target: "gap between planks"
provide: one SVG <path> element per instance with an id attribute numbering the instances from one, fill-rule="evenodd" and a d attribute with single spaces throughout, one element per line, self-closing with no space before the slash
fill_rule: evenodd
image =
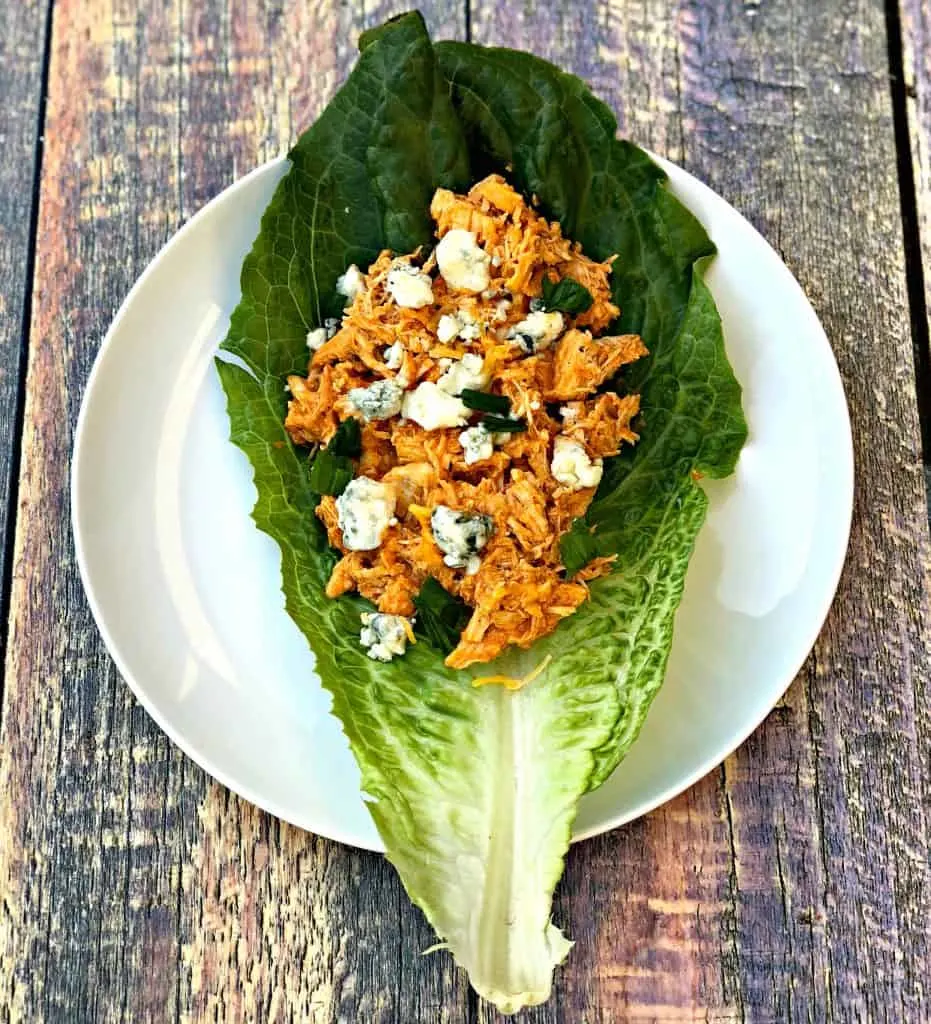
<path id="1" fill-rule="evenodd" d="M 4 535 L 0 541 L 3 556 L 0 574 L 0 666 L 6 665 L 13 572 L 15 539 L 18 519 L 19 489 L 27 382 L 28 354 L 36 269 L 36 246 L 44 148 L 44 140 L 51 54 L 54 0 L 46 0 L 42 34 L 42 50 L 39 83 L 39 100 L 35 129 L 35 147 L 31 190 L 24 297 L 20 325 L 18 368 L 12 423 L 12 435 L 9 440 L 10 448 L 9 490 L 7 497 L 7 514 Z M 0 724 L 4 713 L 4 670 L 0 667 Z"/>
<path id="2" fill-rule="evenodd" d="M 889 70 L 889 84 L 893 117 L 906 275 L 906 282 L 916 381 L 916 395 L 921 437 L 922 454 L 929 522 L 931 526 L 931 348 L 918 204 L 918 198 L 908 117 L 908 91 L 904 63 L 904 41 L 898 0 L 887 0 L 885 5 Z"/>

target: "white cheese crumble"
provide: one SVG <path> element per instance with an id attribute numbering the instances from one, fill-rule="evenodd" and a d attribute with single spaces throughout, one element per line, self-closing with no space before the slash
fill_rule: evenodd
<path id="1" fill-rule="evenodd" d="M 437 326 L 437 337 L 441 343 L 446 344 L 458 337 L 467 341 L 476 340 L 481 334 L 481 327 L 467 311 L 461 310 L 455 313 L 442 315 Z"/>
<path id="2" fill-rule="evenodd" d="M 559 435 L 555 438 L 551 469 L 553 477 L 560 483 L 574 491 L 598 486 L 604 469 L 601 458 L 590 459 L 583 446 L 577 442 L 563 435 Z"/>
<path id="3" fill-rule="evenodd" d="M 444 563 L 452 568 L 465 568 L 471 576 L 477 571 L 480 563 L 478 555 L 494 532 L 494 523 L 490 516 L 480 513 L 469 513 L 455 510 L 443 505 L 437 505 L 431 516 L 431 528 L 434 540 L 444 555 Z"/>
<path id="4" fill-rule="evenodd" d="M 357 477 L 351 481 L 343 492 L 336 500 L 338 519 L 345 547 L 350 550 L 368 551 L 378 547 L 385 532 L 391 524 L 395 512 L 396 496 L 392 487 L 366 477 Z"/>
<path id="5" fill-rule="evenodd" d="M 405 653 L 411 627 L 410 620 L 402 616 L 382 613 L 363 612 L 360 617 L 362 625 L 360 633 L 360 642 L 367 651 L 368 657 L 378 661 L 387 662 Z"/>
<path id="6" fill-rule="evenodd" d="M 475 233 L 464 229 L 455 228 L 448 231 L 439 242 L 435 251 L 437 263 L 440 273 L 450 288 L 455 291 L 478 293 L 488 288 L 490 257 L 477 245 Z"/>
<path id="7" fill-rule="evenodd" d="M 511 300 L 506 299 L 502 299 L 497 302 L 494 315 L 494 320 L 500 323 L 506 321 L 512 304 Z"/>
<path id="8" fill-rule="evenodd" d="M 307 347 L 312 351 L 317 351 L 327 342 L 327 331 L 325 327 L 319 327 L 309 331 L 306 337 Z"/>
<path id="9" fill-rule="evenodd" d="M 317 351 L 328 341 L 334 337 L 339 330 L 341 325 L 339 320 L 335 318 L 327 318 L 324 322 L 323 326 L 311 330 L 307 335 L 307 347 L 313 351 Z"/>
<path id="10" fill-rule="evenodd" d="M 471 427 L 459 434 L 459 441 L 462 446 L 464 454 L 464 461 L 468 465 L 490 458 L 493 453 L 493 442 L 492 435 L 481 425 Z"/>
<path id="11" fill-rule="evenodd" d="M 459 360 L 454 362 L 439 378 L 437 385 L 441 390 L 451 395 L 459 396 L 464 389 L 481 390 L 486 387 L 490 379 L 490 375 L 484 369 L 484 361 L 481 355 L 467 353 Z"/>
<path id="12" fill-rule="evenodd" d="M 560 416 L 564 422 L 570 423 L 576 419 L 578 415 L 578 408 L 568 405 L 564 405 L 559 408 Z"/>
<path id="13" fill-rule="evenodd" d="M 406 393 L 402 403 L 401 412 L 403 417 L 414 421 L 426 430 L 432 430 L 450 427 L 465 426 L 471 411 L 457 398 L 440 388 L 436 383 L 423 381 L 414 390 Z"/>
<path id="14" fill-rule="evenodd" d="M 527 317 L 512 328 L 508 333 L 508 339 L 517 342 L 528 354 L 547 349 L 564 331 L 564 317 L 559 311 L 550 313 L 539 311 L 529 313 Z"/>
<path id="15" fill-rule="evenodd" d="M 448 314 L 443 314 L 440 318 L 437 328 L 437 338 L 441 343 L 446 344 L 458 336 L 460 325 L 458 318 L 454 315 Z"/>
<path id="16" fill-rule="evenodd" d="M 396 370 L 400 369 L 404 361 L 405 349 L 401 341 L 397 341 L 383 351 L 383 358 L 387 369 Z"/>
<path id="17" fill-rule="evenodd" d="M 430 305 L 434 302 L 432 281 L 429 275 L 405 261 L 395 260 L 387 277 L 387 290 L 399 307 L 418 309 Z"/>
<path id="18" fill-rule="evenodd" d="M 338 277 L 336 284 L 336 290 L 347 299 L 347 305 L 351 305 L 358 294 L 364 291 L 364 283 L 363 276 L 356 264 L 351 264 L 344 273 Z"/>
<path id="19" fill-rule="evenodd" d="M 366 421 L 387 419 L 398 414 L 401 409 L 404 390 L 395 380 L 385 379 L 375 382 L 367 387 L 351 389 L 348 393 L 348 399 Z"/>

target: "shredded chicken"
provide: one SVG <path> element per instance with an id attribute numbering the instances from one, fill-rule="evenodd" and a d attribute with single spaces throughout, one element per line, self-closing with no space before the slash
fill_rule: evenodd
<path id="1" fill-rule="evenodd" d="M 473 613 L 447 663 L 456 669 L 491 660 L 511 644 L 526 647 L 551 631 L 587 599 L 589 581 L 610 571 L 612 558 L 597 558 L 567 580 L 560 559 L 559 538 L 590 505 L 595 486 L 570 486 L 554 469 L 554 440 L 558 436 L 600 473 L 600 460 L 637 441 L 632 423 L 639 411 L 639 396 L 607 390 L 620 369 L 647 353 L 636 335 L 600 336 L 620 314 L 610 295 L 611 260 L 594 262 L 524 200 L 501 176 L 493 175 L 476 184 L 465 197 L 438 188 L 430 207 L 439 240 L 454 229 L 471 232 L 488 266 L 488 287 L 478 294 L 454 290 L 437 270 L 435 258 L 416 253 L 399 258 L 432 278 L 433 303 L 416 309 L 399 305 L 388 291 L 388 276 L 399 257 L 383 251 L 368 270 L 336 333 L 311 356 L 307 377 L 291 376 L 286 428 L 296 444 L 326 444 L 349 415 L 362 419 L 362 450 L 356 472 L 393 486 L 396 514 L 374 551 L 349 550 L 343 540 L 336 499 L 324 495 L 317 510 L 332 546 L 342 553 L 326 589 L 331 598 L 354 590 L 372 600 L 381 612 L 410 617 L 419 590 L 430 576 L 469 605 Z M 409 393 L 424 381 L 444 387 L 445 374 L 468 354 L 480 357 L 486 392 L 509 399 L 511 416 L 522 419 L 525 430 L 490 434 L 495 443 L 467 461 L 461 425 L 428 430 L 403 415 L 365 420 L 348 393 L 388 378 Z M 529 353 L 514 329 L 539 309 L 544 276 L 556 281 L 569 276 L 589 290 L 593 302 L 585 312 L 564 316 L 559 337 Z M 493 530 L 474 564 L 450 567 L 432 532 L 431 514 L 439 506 L 492 518 Z M 481 414 L 469 411 L 469 425 L 481 423 Z"/>

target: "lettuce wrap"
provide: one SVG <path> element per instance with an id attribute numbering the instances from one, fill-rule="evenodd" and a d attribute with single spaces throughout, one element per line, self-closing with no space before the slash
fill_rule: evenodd
<path id="1" fill-rule="evenodd" d="M 636 146 L 616 138 L 616 119 L 580 80 L 529 54 L 453 42 L 431 43 L 420 14 L 409 13 L 361 36 L 358 64 L 315 124 L 300 136 L 241 273 L 242 294 L 216 365 L 227 397 L 232 441 L 249 457 L 258 494 L 253 518 L 279 545 L 285 606 L 316 654 L 316 668 L 359 764 L 365 801 L 405 887 L 482 996 L 507 1013 L 548 999 L 553 971 L 572 945 L 550 920 L 553 892 L 563 869 L 579 799 L 610 776 L 633 743 L 663 678 L 687 567 L 708 503 L 697 479 L 731 474 L 746 436 L 740 391 L 726 357 L 719 315 L 697 268 L 715 249 L 700 223 L 664 186 L 665 174 Z M 373 606 L 355 595 L 330 601 L 323 592 L 336 558 L 316 517 L 306 452 L 294 447 L 285 430 L 285 377 L 307 370 L 307 331 L 343 309 L 335 281 L 351 262 L 366 267 L 385 247 L 402 254 L 434 245 L 428 203 L 437 186 L 462 191 L 493 170 L 502 173 L 597 261 L 616 255 L 612 297 L 622 311 L 616 330 L 640 334 L 651 354 L 626 372 L 623 385 L 642 394 L 639 443 L 608 461 L 594 502 L 567 540 L 617 557 L 613 573 L 591 585 L 591 600 L 528 651 L 511 650 L 482 671 L 522 677 L 550 656 L 541 675 L 520 691 L 471 684 L 472 672 L 447 669 L 441 651 L 423 639 L 393 663 L 371 661 L 359 644 L 359 613 Z"/>

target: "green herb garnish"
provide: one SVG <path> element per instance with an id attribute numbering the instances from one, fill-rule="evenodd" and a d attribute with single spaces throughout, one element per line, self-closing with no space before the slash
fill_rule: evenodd
<path id="1" fill-rule="evenodd" d="M 511 433 L 522 432 L 527 429 L 526 421 L 522 419 L 515 419 L 494 415 L 485 415 L 482 420 L 482 424 L 489 432 L 496 433 Z"/>
<path id="2" fill-rule="evenodd" d="M 593 297 L 587 288 L 572 278 L 567 277 L 554 281 L 548 277 L 544 277 L 542 281 L 542 297 L 545 309 L 549 312 L 559 311 L 571 315 L 576 315 L 586 312 L 593 304 Z"/>
<path id="3" fill-rule="evenodd" d="M 460 395 L 461 401 L 470 409 L 477 411 L 507 416 L 510 411 L 510 400 L 504 396 L 496 395 L 471 389 L 463 389 Z"/>
<path id="4" fill-rule="evenodd" d="M 415 632 L 419 633 L 431 644 L 447 655 L 458 645 L 462 631 L 471 616 L 471 610 L 462 599 L 450 594 L 434 577 L 429 577 L 413 600 L 417 613 L 415 624 Z"/>

